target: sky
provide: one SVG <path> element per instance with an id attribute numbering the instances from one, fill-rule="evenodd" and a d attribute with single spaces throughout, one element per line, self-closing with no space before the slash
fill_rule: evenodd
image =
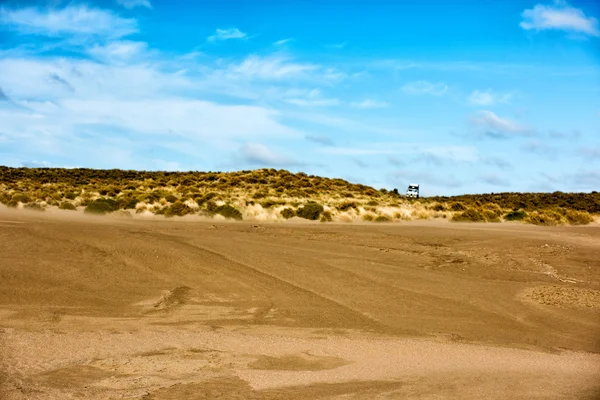
<path id="1" fill-rule="evenodd" d="M 227 171 L 273 168 L 339 178 L 380 188 L 405 190 L 409 183 L 419 183 L 424 196 L 517 191 L 600 191 L 600 1 L 564 1 L 456 0 L 452 1 L 264 0 L 123 0 L 53 1 L 0 0 L 0 165 L 35 167 L 73 167 L 184 171 Z"/>

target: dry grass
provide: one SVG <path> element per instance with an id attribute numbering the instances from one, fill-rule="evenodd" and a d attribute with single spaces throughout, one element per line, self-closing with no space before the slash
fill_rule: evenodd
<path id="1" fill-rule="evenodd" d="M 331 179 L 299 173 L 294 174 L 284 170 L 266 169 L 226 173 L 216 172 L 159 172 L 79 169 L 37 169 L 0 167 L 0 201 L 8 207 L 40 209 L 59 208 L 73 210 L 82 207 L 88 212 L 109 213 L 128 209 L 138 215 L 162 215 L 169 217 L 196 215 L 208 218 L 227 218 L 263 221 L 282 221 L 295 217 L 315 220 L 341 222 L 366 221 L 388 222 L 436 218 L 463 221 L 489 222 L 516 221 L 542 225 L 571 224 L 587 224 L 594 221 L 594 215 L 600 215 L 600 195 L 596 193 L 511 193 L 408 199 L 399 195 L 397 190 L 389 191 L 352 183 L 339 179 Z"/>

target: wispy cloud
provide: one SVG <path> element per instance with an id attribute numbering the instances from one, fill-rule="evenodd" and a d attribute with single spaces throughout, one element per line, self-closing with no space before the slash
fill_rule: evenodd
<path id="1" fill-rule="evenodd" d="M 70 5 L 64 8 L 48 10 L 30 7 L 21 9 L 11 10 L 4 8 L 0 10 L 0 22 L 12 27 L 25 34 L 38 34 L 50 36 L 60 36 L 77 34 L 81 35 L 110 37 L 117 38 L 138 32 L 137 20 L 123 18 L 109 11 L 91 8 L 84 5 Z"/>
<path id="2" fill-rule="evenodd" d="M 438 96 L 442 95 L 446 92 L 448 88 L 446 84 L 442 83 L 434 83 L 426 81 L 414 81 L 406 84 L 402 87 L 402 91 L 408 94 L 413 95 L 424 95 L 422 94 Z"/>
<path id="3" fill-rule="evenodd" d="M 364 169 L 369 167 L 369 165 L 363 161 L 357 158 L 353 158 L 352 161 L 359 167 Z"/>
<path id="4" fill-rule="evenodd" d="M 235 28 L 221 29 L 217 29 L 214 35 L 208 37 L 208 41 L 214 42 L 235 39 L 246 39 L 248 38 L 247 34 L 234 27 Z"/>
<path id="5" fill-rule="evenodd" d="M 596 147 L 592 147 L 580 148 L 578 152 L 586 158 L 592 160 L 600 160 L 600 146 Z"/>
<path id="6" fill-rule="evenodd" d="M 471 118 L 471 123 L 478 128 L 481 135 L 497 139 L 512 137 L 526 133 L 527 129 L 519 124 L 506 118 L 502 118 L 498 116 L 491 111 L 484 110 L 479 112 Z"/>
<path id="7" fill-rule="evenodd" d="M 346 47 L 349 43 L 348 41 L 343 41 L 345 42 L 338 43 L 328 44 L 325 46 L 326 48 L 335 49 L 342 49 Z"/>
<path id="8" fill-rule="evenodd" d="M 273 45 L 278 46 L 282 46 L 292 41 L 294 39 L 292 38 L 285 38 L 287 39 L 282 39 L 274 42 Z"/>
<path id="9" fill-rule="evenodd" d="M 484 91 L 475 90 L 468 96 L 467 100 L 471 105 L 480 106 L 488 106 L 493 105 L 499 103 L 507 103 L 511 101 L 512 95 L 509 93 L 496 93 L 488 89 Z"/>
<path id="10" fill-rule="evenodd" d="M 295 62 L 288 58 L 275 55 L 263 57 L 255 55 L 250 55 L 244 61 L 239 64 L 230 66 L 227 71 L 231 74 L 251 78 L 267 80 L 289 78 L 296 78 L 304 76 L 309 73 L 320 69 L 321 67 L 314 64 Z"/>
<path id="11" fill-rule="evenodd" d="M 492 186 L 507 187 L 509 187 L 511 183 L 509 180 L 504 177 L 494 174 L 488 174 L 486 175 L 480 176 L 479 179 L 483 182 Z"/>
<path id="12" fill-rule="evenodd" d="M 128 9 L 132 9 L 138 7 L 144 7 L 150 9 L 152 9 L 152 5 L 150 1 L 148 0 L 116 0 L 117 4 L 118 4 Z"/>
<path id="13" fill-rule="evenodd" d="M 340 104 L 339 100 L 335 98 L 327 98 L 323 97 L 319 89 L 313 89 L 308 92 L 305 97 L 298 97 L 290 98 L 285 100 L 287 103 L 299 106 L 319 107 L 326 106 L 335 106 Z"/>
<path id="14" fill-rule="evenodd" d="M 334 143 L 332 139 L 326 136 L 308 135 L 304 138 L 307 140 L 324 146 L 334 146 L 335 143 Z"/>
<path id="15" fill-rule="evenodd" d="M 55 82 L 61 85 L 68 90 L 72 92 L 76 91 L 75 90 L 71 83 L 57 74 L 52 72 L 49 76 L 50 80 Z"/>
<path id="16" fill-rule="evenodd" d="M 291 166 L 300 165 L 301 163 L 291 158 L 279 153 L 273 151 L 263 144 L 257 143 L 245 143 L 240 150 L 240 154 L 243 160 L 244 161 L 249 164 L 261 166 Z"/>
<path id="17" fill-rule="evenodd" d="M 512 168 L 512 164 L 506 160 L 498 157 L 488 157 L 486 158 L 482 158 L 481 160 L 483 164 L 496 167 L 502 169 L 506 170 Z"/>
<path id="18" fill-rule="evenodd" d="M 121 40 L 119 41 L 114 41 L 105 45 L 100 45 L 96 44 L 87 49 L 87 53 L 91 56 L 101 61 L 109 62 L 130 61 L 132 57 L 135 57 L 147 51 L 147 44 L 143 42 Z"/>
<path id="19" fill-rule="evenodd" d="M 363 109 L 377 109 L 389 107 L 389 103 L 381 101 L 379 101 L 371 99 L 365 99 L 365 100 L 358 102 L 354 102 L 350 103 L 350 106 L 354 108 Z"/>
<path id="20" fill-rule="evenodd" d="M 551 5 L 538 4 L 531 9 L 526 9 L 522 14 L 523 19 L 520 24 L 521 28 L 528 30 L 560 30 L 593 36 L 600 36 L 600 32 L 597 19 L 593 17 L 587 17 L 582 10 L 571 6 L 563 0 L 557 0 Z"/>
<path id="21" fill-rule="evenodd" d="M 0 101 L 10 101 L 9 97 L 7 96 L 1 87 L 0 88 Z"/>

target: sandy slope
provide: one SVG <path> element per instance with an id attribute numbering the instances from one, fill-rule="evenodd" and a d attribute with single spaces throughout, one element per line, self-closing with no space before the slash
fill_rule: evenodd
<path id="1" fill-rule="evenodd" d="M 597 398 L 600 394 L 600 226 L 547 228 L 507 224 L 481 225 L 427 222 L 375 225 L 274 224 L 224 223 L 89 217 L 67 212 L 48 215 L 2 210 L 0 219 L 0 399 L 134 398 L 141 399 L 268 399 L 517 398 Z"/>

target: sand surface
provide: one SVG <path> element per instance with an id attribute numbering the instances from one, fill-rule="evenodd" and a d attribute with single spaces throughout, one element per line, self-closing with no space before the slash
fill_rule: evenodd
<path id="1" fill-rule="evenodd" d="M 2 209 L 0 213 L 0 399 L 524 399 L 600 399 L 600 226 L 540 228 L 513 224 L 461 224 L 431 221 L 387 224 L 262 224 L 90 217 L 68 212 L 46 214 Z"/>

